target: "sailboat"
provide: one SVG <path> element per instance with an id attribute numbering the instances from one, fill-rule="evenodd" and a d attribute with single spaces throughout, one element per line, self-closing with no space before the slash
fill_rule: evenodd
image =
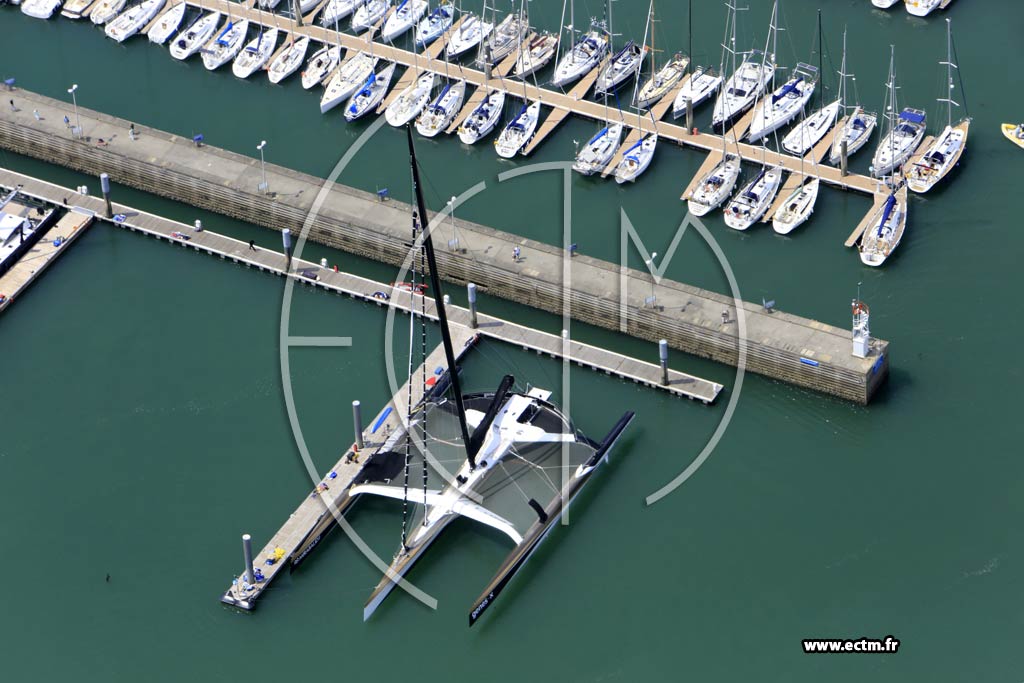
<path id="1" fill-rule="evenodd" d="M 334 27 L 341 20 L 346 18 L 364 4 L 367 0 L 329 0 L 322 13 L 319 20 L 321 25 L 327 28 Z"/>
<path id="2" fill-rule="evenodd" d="M 369 78 L 373 74 L 378 59 L 365 52 L 361 52 L 343 64 L 339 68 L 330 79 L 321 98 L 320 105 L 321 113 L 325 113 L 340 103 L 349 99 Z"/>
<path id="3" fill-rule="evenodd" d="M 733 70 L 715 103 L 712 121 L 713 127 L 717 129 L 725 127 L 740 115 L 748 110 L 765 91 L 766 86 L 773 80 L 776 67 L 774 53 L 769 55 L 759 50 L 753 50 L 742 55 L 743 59 L 739 67 L 735 66 L 737 54 L 735 50 L 737 14 L 735 7 L 727 4 L 729 11 L 727 22 L 727 28 L 731 26 L 731 37 L 725 48 L 731 55 Z M 778 1 L 773 2 L 768 44 L 775 44 Z"/>
<path id="4" fill-rule="evenodd" d="M 150 22 L 164 6 L 166 0 L 145 0 L 139 4 L 134 6 L 123 13 L 105 27 L 105 34 L 116 42 L 120 43 L 135 35 Z"/>
<path id="5" fill-rule="evenodd" d="M 67 0 L 63 5 L 61 12 L 61 16 L 74 20 L 81 19 L 85 14 L 98 0 Z"/>
<path id="6" fill-rule="evenodd" d="M 435 74 L 428 71 L 419 76 L 419 78 L 401 92 L 397 98 L 385 109 L 385 117 L 388 123 L 395 127 L 403 126 L 417 117 L 430 101 L 435 81 Z"/>
<path id="7" fill-rule="evenodd" d="M 487 22 L 473 14 L 465 14 L 458 28 L 451 36 L 445 50 L 445 54 L 449 59 L 458 57 L 479 45 L 483 39 L 489 35 L 493 29 L 493 23 Z"/>
<path id="8" fill-rule="evenodd" d="M 536 36 L 526 45 L 517 60 L 512 73 L 515 77 L 525 78 L 544 68 L 555 56 L 558 44 L 558 38 L 552 34 L 545 32 Z"/>
<path id="9" fill-rule="evenodd" d="M 375 110 L 384 98 L 390 85 L 396 67 L 396 63 L 388 63 L 379 72 L 371 73 L 361 89 L 353 95 L 345 109 L 344 115 L 347 121 L 354 121 L 368 113 Z"/>
<path id="10" fill-rule="evenodd" d="M 351 28 L 354 33 L 360 33 L 376 25 L 385 15 L 391 7 L 390 0 L 366 0 L 366 2 L 358 7 L 352 15 Z"/>
<path id="11" fill-rule="evenodd" d="M 323 82 L 331 74 L 337 69 L 341 59 L 341 47 L 337 45 L 325 45 L 313 54 L 301 74 L 301 82 L 304 89 L 308 90 Z"/>
<path id="12" fill-rule="evenodd" d="M 747 137 L 749 141 L 755 142 L 770 134 L 789 123 L 803 112 L 806 105 L 813 95 L 819 76 L 817 67 L 802 63 L 798 63 L 791 78 L 758 104 L 754 111 Z"/>
<path id="13" fill-rule="evenodd" d="M 646 44 L 647 35 L 650 29 L 650 17 L 653 10 L 653 0 L 652 0 L 643 42 L 639 45 L 630 40 L 619 50 L 614 54 L 609 62 L 599 75 L 596 82 L 595 92 L 598 96 L 615 92 L 620 86 L 638 75 L 641 70 L 648 51 Z M 609 38 L 610 43 L 614 40 L 613 21 L 613 0 L 608 0 L 608 16 Z"/>
<path id="14" fill-rule="evenodd" d="M 480 43 L 480 52 L 476 61 L 477 65 L 482 68 L 489 62 L 492 66 L 498 64 L 520 46 L 526 35 L 528 27 L 521 13 L 512 12 L 489 33 Z M 496 19 L 496 9 L 492 9 L 492 15 Z M 486 4 L 483 12 L 486 12 Z"/>
<path id="15" fill-rule="evenodd" d="M 603 30 L 599 29 L 596 24 L 592 26 L 591 30 L 579 40 L 575 40 L 575 30 L 570 22 L 568 29 L 574 39 L 569 50 L 557 63 L 551 83 L 557 87 L 563 87 L 578 80 L 591 71 L 599 66 L 608 51 L 608 40 Z"/>
<path id="16" fill-rule="evenodd" d="M 714 93 L 720 89 L 723 79 L 713 68 L 700 66 L 696 69 L 679 91 L 674 99 L 672 112 L 673 118 L 678 119 L 686 114 L 688 105 L 695 110 L 700 105 L 709 100 Z"/>
<path id="17" fill-rule="evenodd" d="M 425 391 L 426 400 L 407 409 L 404 431 L 390 437 L 386 451 L 372 456 L 378 463 L 357 480 L 348 495 L 374 495 L 404 501 L 401 545 L 384 577 L 370 595 L 363 612 L 367 620 L 446 527 L 458 517 L 467 517 L 499 531 L 513 541 L 515 547 L 468 613 L 470 626 L 476 623 L 538 547 L 569 504 L 595 472 L 635 415 L 627 411 L 600 443 L 585 438 L 550 400 L 551 392 L 536 388 L 524 393 L 514 389 L 516 379 L 506 374 L 496 391 L 463 397 L 430 233 L 417 233 L 429 268 L 431 288 L 434 292 L 452 399 Z M 410 129 L 408 138 L 418 216 L 427 216 Z M 409 485 L 413 469 L 423 472 L 423 488 Z M 439 470 L 448 461 L 461 463 L 454 472 Z"/>
<path id="18" fill-rule="evenodd" d="M 921 141 L 925 133 L 926 125 L 926 112 L 920 109 L 905 108 L 896 116 L 897 107 L 894 52 L 894 46 L 891 53 L 889 77 L 887 83 L 888 99 L 885 116 L 887 132 L 876 150 L 870 169 L 872 175 L 876 177 L 886 176 L 901 166 L 909 158 Z"/>
<path id="19" fill-rule="evenodd" d="M 890 8 L 901 0 L 871 0 L 872 5 L 877 8 L 882 9 L 886 9 Z"/>
<path id="20" fill-rule="evenodd" d="M 124 8 L 128 0 L 101 0 L 94 7 L 89 16 L 91 22 L 95 25 L 104 25 L 116 18 Z"/>
<path id="21" fill-rule="evenodd" d="M 395 11 L 391 14 L 385 22 L 379 38 L 385 42 L 391 42 L 413 28 L 425 14 L 427 9 L 427 0 L 401 0 Z"/>
<path id="22" fill-rule="evenodd" d="M 464 143 L 471 145 L 490 134 L 500 119 L 505 99 L 505 90 L 496 89 L 487 94 L 460 126 L 458 130 L 459 139 Z"/>
<path id="23" fill-rule="evenodd" d="M 724 212 L 726 225 L 737 230 L 745 230 L 763 217 L 774 200 L 782 184 L 783 168 L 774 167 L 763 167 L 755 177 L 743 187 L 733 200 L 726 206 Z"/>
<path id="24" fill-rule="evenodd" d="M 500 157 L 508 159 L 514 157 L 525 145 L 533 135 L 538 124 L 541 105 L 539 100 L 529 104 L 524 104 L 519 113 L 509 122 L 495 142 L 495 150 Z"/>
<path id="25" fill-rule="evenodd" d="M 41 19 L 49 19 L 61 8 L 62 0 L 24 0 L 21 5 L 20 9 L 22 13 L 29 17 Z"/>
<path id="26" fill-rule="evenodd" d="M 180 26 L 185 14 L 187 7 L 186 2 L 179 2 L 162 14 L 155 25 L 148 31 L 147 36 L 151 42 L 161 45 L 167 41 Z"/>
<path id="27" fill-rule="evenodd" d="M 846 72 L 846 33 L 844 29 L 843 40 L 843 57 L 839 75 L 840 79 L 839 88 L 840 111 L 846 116 L 846 120 L 842 127 L 835 134 L 830 151 L 829 162 L 833 164 L 839 164 L 842 152 L 842 145 L 845 140 L 847 147 L 847 157 L 851 156 L 865 145 L 877 125 L 877 115 L 872 112 L 867 112 L 858 104 L 851 111 L 847 106 L 847 80 L 854 77 Z"/>
<path id="28" fill-rule="evenodd" d="M 808 220 L 813 212 L 820 189 L 820 181 L 819 177 L 814 177 L 796 188 L 783 202 L 773 216 L 772 225 L 775 232 L 783 235 L 788 234 Z"/>
<path id="29" fill-rule="evenodd" d="M 649 133 L 625 151 L 622 159 L 616 168 L 615 173 L 616 183 L 621 184 L 634 181 L 647 170 L 653 158 L 658 141 L 658 133 Z"/>
<path id="30" fill-rule="evenodd" d="M 623 129 L 622 122 L 609 122 L 583 146 L 577 155 L 573 166 L 574 170 L 586 176 L 601 172 L 609 163 L 620 145 Z"/>
<path id="31" fill-rule="evenodd" d="M 170 48 L 170 53 L 173 58 L 180 60 L 186 59 L 200 50 L 206 42 L 210 40 L 217 28 L 221 18 L 220 12 L 214 11 L 201 16 L 196 21 L 183 31 L 174 39 Z"/>
<path id="32" fill-rule="evenodd" d="M 418 23 L 415 35 L 416 44 L 422 48 L 440 37 L 452 26 L 454 17 L 454 6 L 450 2 L 438 6 Z"/>
<path id="33" fill-rule="evenodd" d="M 208 49 L 203 51 L 202 57 L 205 68 L 209 70 L 215 70 L 235 58 L 243 48 L 248 31 L 249 24 L 248 20 L 243 19 L 237 22 L 233 22 L 229 20 L 227 24 Z"/>
<path id="34" fill-rule="evenodd" d="M 303 36 L 297 40 L 293 40 L 290 46 L 284 49 L 280 53 L 270 64 L 267 70 L 269 81 L 275 84 L 279 83 L 299 69 L 304 61 L 310 42 L 310 36 Z"/>
<path id="35" fill-rule="evenodd" d="M 958 163 L 966 147 L 969 128 L 971 121 L 970 117 L 965 117 L 954 126 L 952 120 L 952 108 L 960 105 L 952 99 L 953 89 L 953 68 L 960 69 L 953 62 L 951 23 L 947 17 L 947 60 L 940 63 L 947 67 L 947 97 L 939 100 L 947 105 L 947 125 L 921 157 L 907 169 L 906 176 L 909 190 L 919 193 L 925 193 L 933 187 L 949 173 Z"/>
<path id="36" fill-rule="evenodd" d="M 942 0 L 905 0 L 905 5 L 907 12 L 913 16 L 924 17 L 940 6 Z"/>
<path id="37" fill-rule="evenodd" d="M 264 31 L 262 25 L 259 32 L 239 53 L 235 58 L 232 65 L 232 72 L 236 77 L 244 79 L 248 77 L 267 63 L 272 55 L 276 46 L 278 31 L 276 27 Z"/>
<path id="38" fill-rule="evenodd" d="M 881 266 L 898 246 L 904 233 L 907 220 L 907 194 L 905 188 L 899 190 L 892 188 L 886 200 L 861 239 L 859 247 L 860 258 L 863 264 L 874 267 Z"/>
<path id="39" fill-rule="evenodd" d="M 458 113 L 464 99 L 466 87 L 465 81 L 461 80 L 446 84 L 433 101 L 425 108 L 416 121 L 416 130 L 425 137 L 434 137 L 442 131 L 447 129 Z"/>
<path id="40" fill-rule="evenodd" d="M 650 1 L 648 24 L 650 28 L 652 61 L 650 77 L 638 91 L 635 98 L 635 105 L 641 109 L 647 109 L 653 106 L 669 93 L 683 79 L 691 59 L 678 52 L 659 69 L 657 65 L 656 32 L 656 27 L 659 21 L 655 19 L 654 8 L 654 0 Z"/>

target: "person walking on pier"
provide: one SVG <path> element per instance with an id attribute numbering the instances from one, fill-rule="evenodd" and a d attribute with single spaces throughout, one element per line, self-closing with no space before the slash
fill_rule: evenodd
<path id="1" fill-rule="evenodd" d="M 130 140 L 135 141 L 136 139 L 136 132 L 135 128 L 134 123 L 131 123 L 129 127 L 129 136 Z"/>
<path id="2" fill-rule="evenodd" d="M 249 250 L 251 251 L 255 251 L 257 250 L 255 246 L 254 245 L 254 240 L 250 240 L 249 243 Z"/>
<path id="3" fill-rule="evenodd" d="M 521 252 L 520 247 L 516 246 L 515 246 L 513 250 L 513 257 L 515 262 L 520 262 L 521 258 Z"/>
<path id="4" fill-rule="evenodd" d="M 41 121 L 41 116 L 37 108 L 32 111 L 34 116 L 37 121 Z"/>
<path id="5" fill-rule="evenodd" d="M 18 111 L 15 105 L 15 103 L 13 99 L 9 99 L 11 100 L 9 101 L 12 112 L 16 112 Z"/>

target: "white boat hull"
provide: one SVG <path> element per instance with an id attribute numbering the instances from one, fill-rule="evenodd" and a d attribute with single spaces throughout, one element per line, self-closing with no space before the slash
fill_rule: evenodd
<path id="1" fill-rule="evenodd" d="M 745 186 L 741 190 L 725 208 L 725 222 L 728 227 L 742 231 L 746 230 L 752 225 L 763 217 L 774 200 L 782 183 L 782 168 L 774 167 L 766 170 Z"/>
<path id="2" fill-rule="evenodd" d="M 234 60 L 244 47 L 248 31 L 249 21 L 244 19 L 232 25 L 231 29 L 218 35 L 213 43 L 213 47 L 203 51 L 202 56 L 204 67 L 208 70 L 215 70 L 227 63 Z M 222 45 L 216 41 L 222 41 Z"/>
<path id="3" fill-rule="evenodd" d="M 61 8 L 61 0 L 27 0 L 21 4 L 20 9 L 22 13 L 30 17 L 44 20 L 49 19 Z"/>
<path id="4" fill-rule="evenodd" d="M 698 217 L 703 216 L 720 206 L 729 197 L 737 182 L 741 168 L 741 163 L 739 158 L 728 153 L 719 163 L 698 182 L 688 201 L 688 211 Z"/>
<path id="5" fill-rule="evenodd" d="M 464 81 L 458 81 L 450 85 L 432 104 L 425 108 L 417 120 L 416 127 L 417 131 L 425 137 L 432 138 L 448 128 L 461 108 L 465 95 L 466 85 Z"/>
<path id="6" fill-rule="evenodd" d="M 503 158 L 510 159 L 520 152 L 533 135 L 538 124 L 540 112 L 540 101 L 531 104 L 506 126 L 499 138 L 495 143 L 495 148 L 498 155 Z"/>
<path id="7" fill-rule="evenodd" d="M 772 221 L 773 229 L 776 233 L 785 235 L 790 233 L 809 219 L 814 210 L 820 187 L 820 181 L 817 177 L 798 187 L 783 203 L 775 213 Z"/>
<path id="8" fill-rule="evenodd" d="M 365 53 L 360 53 L 341 66 L 330 79 L 321 98 L 320 107 L 321 113 L 325 113 L 339 104 L 348 100 L 366 81 L 376 66 L 378 60 Z"/>
<path id="9" fill-rule="evenodd" d="M 412 29 L 423 16 L 427 8 L 427 0 L 405 0 L 404 4 L 400 5 L 398 9 L 389 16 L 382 29 L 380 39 L 386 42 L 390 42 Z"/>
<path id="10" fill-rule="evenodd" d="M 341 58 L 341 48 L 337 46 L 325 46 L 316 52 L 310 59 L 305 69 L 302 73 L 302 88 L 308 90 L 325 81 L 338 66 Z"/>
<path id="11" fill-rule="evenodd" d="M 149 40 L 154 43 L 162 45 L 177 31 L 184 17 L 187 6 L 184 2 L 180 2 L 169 9 L 162 14 L 156 24 L 149 30 L 147 35 Z"/>
<path id="12" fill-rule="evenodd" d="M 782 144 L 784 150 L 797 156 L 803 156 L 822 140 L 835 124 L 841 103 L 837 100 L 828 104 L 809 116 L 784 137 Z"/>
<path id="13" fill-rule="evenodd" d="M 655 132 L 642 139 L 638 146 L 626 151 L 622 160 L 616 168 L 615 176 L 617 184 L 623 184 L 627 182 L 633 182 L 649 168 L 653 158 L 659 138 Z"/>
<path id="14" fill-rule="evenodd" d="M 480 105 L 475 108 L 459 128 L 459 137 L 462 142 L 470 145 L 474 144 L 488 135 L 493 131 L 500 119 L 504 105 L 505 95 L 504 90 L 495 90 L 488 94 Z"/>
<path id="15" fill-rule="evenodd" d="M 212 38 L 217 29 L 221 16 L 219 12 L 213 12 L 203 16 L 176 36 L 172 43 L 170 50 L 171 56 L 178 60 L 184 60 L 190 57 L 200 50 L 204 44 Z"/>
<path id="16" fill-rule="evenodd" d="M 374 83 L 368 85 L 354 94 L 346 106 L 344 115 L 347 121 L 352 122 L 371 112 L 375 111 L 383 100 L 389 88 L 396 67 L 392 62 L 377 74 Z"/>
<path id="17" fill-rule="evenodd" d="M 302 65 L 309 47 L 310 39 L 307 35 L 294 42 L 289 48 L 281 52 L 268 68 L 268 78 L 271 83 L 276 84 L 281 82 L 296 72 Z"/>
<path id="18" fill-rule="evenodd" d="M 272 55 L 276 46 L 278 32 L 277 28 L 272 28 L 257 36 L 247 43 L 235 58 L 232 65 L 232 73 L 239 78 L 246 79 L 256 71 L 264 67 Z"/>
<path id="19" fill-rule="evenodd" d="M 429 103 L 435 79 L 435 74 L 429 72 L 419 77 L 412 85 L 403 90 L 399 95 L 385 110 L 385 118 L 389 124 L 395 127 L 402 127 L 417 117 Z"/>

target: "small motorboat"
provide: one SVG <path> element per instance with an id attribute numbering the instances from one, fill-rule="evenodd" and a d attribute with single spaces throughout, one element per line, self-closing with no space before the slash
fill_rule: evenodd
<path id="1" fill-rule="evenodd" d="M 622 159 L 616 168 L 615 173 L 616 183 L 621 184 L 634 181 L 647 170 L 653 158 L 658 141 L 658 133 L 650 133 L 625 151 Z"/>
<path id="2" fill-rule="evenodd" d="M 347 121 L 352 122 L 375 110 L 383 100 L 390 85 L 396 67 L 395 63 L 389 63 L 377 73 L 372 73 L 362 87 L 351 98 L 345 109 L 344 115 Z"/>
<path id="3" fill-rule="evenodd" d="M 22 13 L 30 17 L 41 19 L 50 19 L 60 8 L 63 0 L 24 0 L 20 8 Z"/>
<path id="4" fill-rule="evenodd" d="M 242 50 L 245 44 L 249 26 L 248 20 L 243 19 L 237 22 L 229 22 L 207 49 L 202 51 L 203 66 L 208 70 L 216 70 L 228 62 L 234 60 Z"/>
<path id="5" fill-rule="evenodd" d="M 1024 123 L 1020 124 L 1003 123 L 1001 126 L 1001 130 L 1004 136 L 1019 147 L 1024 148 Z"/>
<path id="6" fill-rule="evenodd" d="M 502 90 L 492 90 L 470 114 L 460 126 L 458 132 L 460 140 L 466 144 L 472 145 L 489 134 L 496 126 L 501 117 L 506 93 Z"/>
<path id="7" fill-rule="evenodd" d="M 244 47 L 235 58 L 232 67 L 232 72 L 236 77 L 244 79 L 263 67 L 269 60 L 275 50 L 278 33 L 278 28 L 271 28 L 263 32 L 263 30 Z"/>
<path id="8" fill-rule="evenodd" d="M 86 12 L 98 0 L 68 0 L 64 4 L 61 12 L 61 16 L 74 20 L 81 19 Z"/>
<path id="9" fill-rule="evenodd" d="M 325 81 L 337 68 L 341 59 L 341 47 L 325 45 L 311 57 L 301 75 L 302 87 L 308 90 Z"/>
<path id="10" fill-rule="evenodd" d="M 303 36 L 302 38 L 295 40 L 272 61 L 267 71 L 270 82 L 275 84 L 279 83 L 299 69 L 304 61 L 310 42 L 309 36 Z"/>

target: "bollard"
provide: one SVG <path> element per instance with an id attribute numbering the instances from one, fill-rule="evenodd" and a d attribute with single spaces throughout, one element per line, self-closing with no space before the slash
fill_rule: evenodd
<path id="1" fill-rule="evenodd" d="M 245 577 L 246 581 L 251 585 L 255 583 L 255 577 L 253 567 L 253 562 L 251 540 L 251 536 L 245 533 L 242 537 Z"/>
<path id="2" fill-rule="evenodd" d="M 492 69 L 491 46 L 489 40 L 485 37 L 484 55 L 485 63 L 484 67 L 485 81 L 491 80 L 492 74 Z"/>
<path id="3" fill-rule="evenodd" d="M 469 326 L 474 329 L 478 328 L 477 311 L 477 286 L 473 283 L 468 283 L 467 288 L 468 302 L 469 306 L 470 322 Z"/>
<path id="4" fill-rule="evenodd" d="M 363 430 L 361 412 L 361 404 L 359 400 L 352 401 L 353 423 L 355 435 L 355 442 L 359 450 L 364 449 Z"/>
<path id="5" fill-rule="evenodd" d="M 445 294 L 442 299 L 444 307 L 445 306 L 449 306 L 451 302 L 450 297 L 449 295 Z"/>
<path id="6" fill-rule="evenodd" d="M 202 222 L 200 219 L 196 219 L 194 223 L 194 228 L 196 232 L 201 232 L 203 231 L 203 227 Z"/>
<path id="7" fill-rule="evenodd" d="M 840 156 L 841 176 L 845 177 L 848 173 L 848 141 L 845 139 L 841 141 L 840 152 Z"/>
<path id="8" fill-rule="evenodd" d="M 667 340 L 661 339 L 659 342 L 659 355 L 662 374 L 661 383 L 666 386 L 669 384 L 668 361 L 668 345 Z"/>
<path id="9" fill-rule="evenodd" d="M 294 0 L 293 4 L 293 8 L 295 16 L 295 20 L 298 27 L 303 27 L 303 18 L 301 13 L 301 9 L 300 0 Z"/>
<path id="10" fill-rule="evenodd" d="M 326 258 L 321 258 L 320 263 L 321 267 L 326 268 L 328 267 L 328 262 Z"/>
<path id="11" fill-rule="evenodd" d="M 111 200 L 110 199 L 110 192 L 111 192 L 109 175 L 105 172 L 100 174 L 101 191 L 105 202 L 105 214 L 106 218 L 110 218 L 113 216 Z"/>
<path id="12" fill-rule="evenodd" d="M 691 98 L 685 98 L 686 114 L 686 127 L 688 131 L 694 130 L 693 119 L 693 109 L 692 102 Z"/>
<path id="13" fill-rule="evenodd" d="M 282 230 L 282 238 L 283 250 L 287 259 L 287 266 L 290 267 L 292 251 L 291 231 L 288 228 Z"/>

